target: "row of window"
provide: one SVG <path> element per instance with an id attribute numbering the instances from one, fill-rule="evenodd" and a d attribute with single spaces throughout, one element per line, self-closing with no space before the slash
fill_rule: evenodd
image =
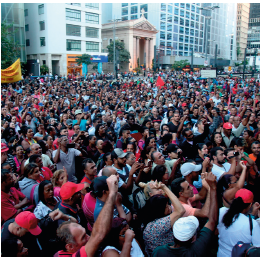
<path id="1" fill-rule="evenodd" d="M 130 10 L 130 14 L 137 14 L 138 12 L 138 6 L 131 6 Z M 142 10 L 143 8 L 145 12 L 148 12 L 148 4 L 143 4 L 139 6 L 140 14 Z M 124 7 L 123 9 L 122 7 L 122 16 L 127 15 L 128 15 L 129 11 L 128 7 Z"/>
<path id="2" fill-rule="evenodd" d="M 39 27 L 40 31 L 45 30 L 45 21 L 39 21 Z M 26 24 L 25 26 L 25 30 L 26 32 L 29 31 L 29 24 Z"/>
<path id="3" fill-rule="evenodd" d="M 161 21 L 165 21 L 167 20 L 167 22 L 172 22 L 173 20 L 173 16 L 170 14 L 167 15 L 167 19 L 166 19 L 166 15 L 165 13 L 161 13 L 160 18 Z M 199 16 L 200 15 L 196 15 L 195 21 L 197 22 L 201 21 L 199 22 L 204 23 L 204 18 L 202 15 L 200 19 Z M 177 24 L 179 23 L 179 19 L 183 19 L 182 20 L 184 19 L 184 15 L 183 18 L 179 18 L 178 16 L 174 16 L 174 23 Z M 194 19 L 193 18 L 191 22 L 193 22 Z"/>
<path id="4" fill-rule="evenodd" d="M 138 19 L 138 15 L 136 14 L 137 15 L 131 15 L 130 20 Z M 128 16 L 122 16 L 121 20 L 122 18 L 122 21 L 128 20 Z M 144 13 L 144 16 L 147 20 L 148 18 L 148 13 Z M 141 17 L 142 15 L 141 13 L 139 16 Z"/>
<path id="5" fill-rule="evenodd" d="M 185 22 L 184 24 L 184 19 L 181 18 L 180 21 L 180 25 L 185 26 L 190 28 L 194 28 L 198 29 L 203 30 L 204 28 L 203 24 L 200 24 L 196 22 L 196 23 L 191 21 L 191 23 L 189 20 L 185 20 Z M 162 22 L 161 20 L 160 26 L 160 30 L 166 30 L 166 22 Z M 173 27 L 171 23 L 167 23 L 167 31 L 172 31 L 172 27 Z"/>
<path id="6" fill-rule="evenodd" d="M 81 22 L 81 11 L 77 10 L 71 9 L 66 8 L 66 20 L 76 21 Z M 99 24 L 99 14 L 90 13 L 86 12 L 85 15 L 85 22 L 95 24 Z"/>
<path id="7" fill-rule="evenodd" d="M 185 8 L 185 3 L 180 3 L 180 8 L 183 8 L 184 9 L 192 12 L 196 12 L 198 15 L 200 12 L 200 11 L 198 7 L 195 7 L 195 5 L 191 5 L 188 3 L 187 3 Z M 172 5 L 168 5 L 168 9 L 167 10 L 167 5 L 164 3 L 162 3 L 161 6 L 161 11 L 165 11 L 164 12 L 168 11 L 169 13 L 173 13 L 173 9 Z M 174 8 L 174 13 L 178 12 L 179 8 L 174 7 L 176 8 Z M 175 6 L 179 7 L 179 4 L 177 3 L 176 2 Z"/>
<path id="8" fill-rule="evenodd" d="M 98 10 L 99 8 L 99 3 L 86 3 L 85 6 L 87 8 Z M 38 5 L 38 13 L 39 15 L 44 14 L 44 4 L 40 4 L 42 5 Z M 77 6 L 81 6 L 81 3 L 66 3 L 69 5 Z M 28 16 L 28 9 L 25 9 L 24 11 L 24 15 L 27 16 Z"/>
<path id="9" fill-rule="evenodd" d="M 76 25 L 66 24 L 66 35 L 69 36 L 81 36 L 81 26 Z M 85 29 L 85 33 L 86 37 L 95 38 L 99 38 L 99 30 L 98 28 L 86 27 Z"/>
<path id="10" fill-rule="evenodd" d="M 81 41 L 77 40 L 71 40 L 67 39 L 66 42 L 66 47 L 67 51 L 81 51 Z M 99 43 L 97 42 L 86 42 L 86 51 L 89 52 L 99 52 Z M 41 47 L 46 46 L 46 44 L 45 37 L 40 37 L 40 45 Z M 30 46 L 30 39 L 26 39 L 26 46 Z"/>

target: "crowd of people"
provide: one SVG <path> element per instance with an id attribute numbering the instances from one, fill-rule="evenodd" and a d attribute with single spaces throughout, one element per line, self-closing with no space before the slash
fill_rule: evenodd
<path id="1" fill-rule="evenodd" d="M 260 256 L 260 84 L 259 80 L 234 77 L 218 77 L 212 80 L 200 78 L 199 72 L 189 73 L 169 71 L 155 73 L 149 72 L 141 78 L 131 75 L 112 80 L 103 77 L 99 81 L 93 76 L 79 79 L 62 77 L 46 78 L 25 77 L 21 82 L 1 85 L 1 228 L 1 256 L 59 257 L 92 256 L 113 257 L 117 256 L 134 257 L 218 256 L 222 257 L 241 256 Z"/>

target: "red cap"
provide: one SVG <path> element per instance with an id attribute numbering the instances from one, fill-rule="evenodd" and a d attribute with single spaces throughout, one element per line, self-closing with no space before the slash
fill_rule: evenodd
<path id="1" fill-rule="evenodd" d="M 254 197 L 253 193 L 249 190 L 243 188 L 239 190 L 238 190 L 235 195 L 235 198 L 241 197 L 244 203 L 252 203 L 254 198 Z"/>
<path id="2" fill-rule="evenodd" d="M 15 222 L 21 227 L 26 229 L 33 235 L 38 235 L 42 232 L 41 228 L 37 225 L 38 223 L 38 221 L 34 213 L 28 211 L 24 211 L 20 213 L 15 217 Z"/>
<path id="3" fill-rule="evenodd" d="M 224 123 L 223 126 L 224 129 L 232 129 L 232 124 L 227 122 L 228 123 Z"/>
<path id="4" fill-rule="evenodd" d="M 60 195 L 62 199 L 62 200 L 66 200 L 73 196 L 76 193 L 80 191 L 84 188 L 84 184 L 76 184 L 72 182 L 68 182 L 63 185 L 62 186 L 60 191 Z"/>
<path id="5" fill-rule="evenodd" d="M 14 110 L 19 110 L 19 108 L 18 107 L 14 107 Z"/>
<path id="6" fill-rule="evenodd" d="M 123 112 L 122 111 L 118 111 L 117 114 L 118 116 L 118 114 L 122 114 Z"/>
<path id="7" fill-rule="evenodd" d="M 181 87 L 182 86 L 178 86 L 179 90 Z"/>
<path id="8" fill-rule="evenodd" d="M 188 103 L 183 103 L 182 105 L 183 107 L 188 105 L 186 104 Z"/>
<path id="9" fill-rule="evenodd" d="M 5 152 L 9 150 L 9 149 L 5 143 L 1 143 L 1 152 Z"/>

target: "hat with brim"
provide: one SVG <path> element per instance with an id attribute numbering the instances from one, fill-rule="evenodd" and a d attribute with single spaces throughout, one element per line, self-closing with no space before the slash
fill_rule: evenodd
<path id="1" fill-rule="evenodd" d="M 226 123 L 224 123 L 223 126 L 224 129 L 232 129 L 232 124 L 228 122 Z"/>
<path id="2" fill-rule="evenodd" d="M 112 151 L 114 151 L 118 158 L 123 158 L 128 154 L 124 152 L 123 151 L 123 150 L 119 148 L 116 148 Z"/>
<path id="3" fill-rule="evenodd" d="M 66 200 L 73 196 L 76 193 L 80 191 L 84 188 L 84 184 L 77 184 L 72 182 L 68 182 L 64 184 L 63 184 L 60 191 L 60 195 L 62 200 Z"/>
<path id="4" fill-rule="evenodd" d="M 8 151 L 9 149 L 5 143 L 1 143 L 1 153 L 4 152 Z"/>

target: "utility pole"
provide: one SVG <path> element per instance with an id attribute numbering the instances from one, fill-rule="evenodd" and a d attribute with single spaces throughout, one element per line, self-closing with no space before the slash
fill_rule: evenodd
<path id="1" fill-rule="evenodd" d="M 116 27 L 116 23 L 119 21 L 121 21 L 121 19 L 112 19 L 114 20 L 109 20 L 109 22 L 113 22 L 114 23 L 113 30 L 113 72 L 115 76 L 116 79 L 116 73 L 117 69 L 116 68 L 115 53 L 115 33 L 116 33 L 115 31 Z"/>
<path id="2" fill-rule="evenodd" d="M 193 73 L 193 47 L 191 50 L 191 70 Z"/>
<path id="3" fill-rule="evenodd" d="M 254 73 L 256 68 L 256 61 L 257 49 L 255 48 L 253 59 L 252 67 L 253 65 L 252 70 L 252 77 L 254 77 Z"/>
<path id="4" fill-rule="evenodd" d="M 216 43 L 215 48 L 215 66 L 217 69 L 217 56 L 218 46 Z"/>
<path id="5" fill-rule="evenodd" d="M 245 76 L 245 72 L 246 58 L 247 48 L 245 48 L 244 62 L 243 69 L 243 81 Z"/>

